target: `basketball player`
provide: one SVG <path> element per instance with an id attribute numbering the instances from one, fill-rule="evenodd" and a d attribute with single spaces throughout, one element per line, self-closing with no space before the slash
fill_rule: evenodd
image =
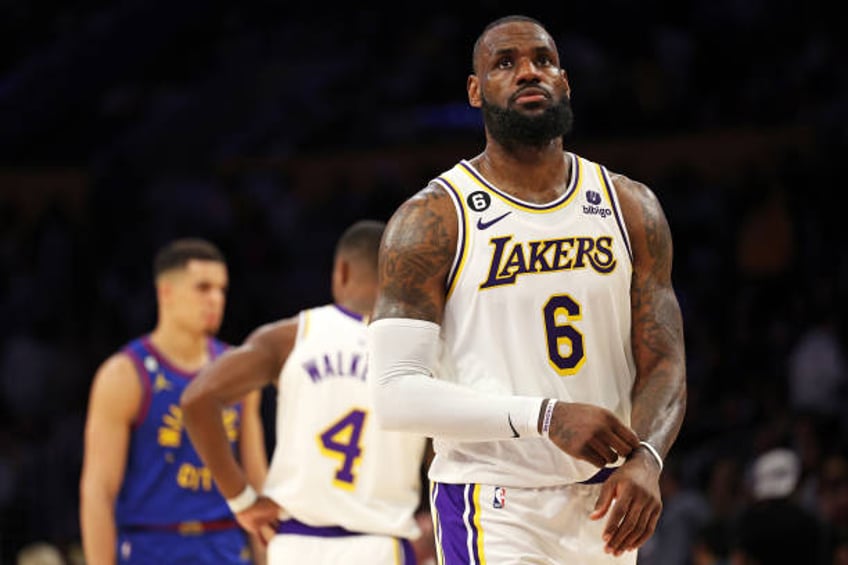
<path id="1" fill-rule="evenodd" d="M 204 370 L 185 391 L 182 401 L 188 432 L 242 526 L 268 540 L 268 564 L 414 564 L 412 542 L 421 536 L 415 513 L 421 500 L 421 471 L 426 442 L 423 436 L 380 430 L 374 424 L 367 381 L 366 326 L 376 295 L 378 250 L 385 223 L 363 219 L 348 228 L 337 243 L 332 274 L 333 303 L 301 311 L 297 316 L 267 324 L 254 331 L 243 345 L 228 352 Z M 278 439 L 261 497 L 254 491 L 228 447 L 219 411 L 232 400 L 274 382 L 278 389 L 276 425 Z"/>
<path id="2" fill-rule="evenodd" d="M 380 255 L 379 295 L 368 334 L 377 421 L 385 428 L 423 434 L 434 438 L 435 457 L 429 469 L 437 546 L 446 565 L 477 563 L 636 563 L 636 551 L 652 534 L 662 508 L 658 480 L 664 459 L 678 433 L 685 410 L 684 344 L 680 309 L 671 282 L 672 245 L 669 227 L 657 199 L 647 187 L 563 149 L 563 136 L 571 127 L 570 88 L 553 40 L 539 21 L 512 15 L 487 25 L 475 44 L 467 91 L 471 106 L 482 109 L 487 145 L 480 155 L 458 163 L 400 206 L 388 223 Z"/>
<path id="3" fill-rule="evenodd" d="M 228 278 L 224 257 L 212 243 L 197 239 L 181 239 L 164 246 L 155 257 L 154 270 L 158 310 L 158 321 L 153 332 L 130 342 L 101 365 L 95 376 L 90 395 L 85 432 L 85 449 L 81 483 L 81 532 L 86 562 L 92 565 L 119 563 L 251 563 L 251 552 L 245 532 L 238 525 L 184 431 L 179 396 L 198 371 L 225 350 L 225 344 L 214 338 L 222 322 Z M 268 468 L 257 392 L 231 401 L 220 420 L 227 432 L 227 449 L 241 456 L 252 483 L 260 485 Z"/>

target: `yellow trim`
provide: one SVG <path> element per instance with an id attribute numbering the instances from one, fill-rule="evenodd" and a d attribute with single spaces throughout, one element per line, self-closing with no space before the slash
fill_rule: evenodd
<path id="1" fill-rule="evenodd" d="M 480 503 L 480 484 L 475 484 L 474 488 L 473 499 L 475 507 L 474 527 L 478 533 L 477 548 L 480 561 L 479 562 L 480 565 L 486 565 L 486 560 L 483 539 L 484 537 L 483 530 L 480 523 L 482 507 Z"/>
<path id="2" fill-rule="evenodd" d="M 614 203 L 612 200 L 612 196 L 609 192 L 610 187 L 608 187 L 601 168 L 601 165 L 597 163 L 593 163 L 596 173 L 598 177 L 598 185 L 605 197 L 605 200 L 607 200 L 609 206 L 613 209 L 615 209 Z"/>
<path id="3" fill-rule="evenodd" d="M 310 329 L 311 310 L 305 311 L 302 319 L 303 323 L 302 331 L 300 333 L 300 338 L 305 339 Z"/>
<path id="4" fill-rule="evenodd" d="M 404 563 L 401 541 L 394 537 L 395 557 L 394 561 L 398 565 L 404 565 L 405 561 Z"/>
<path id="5" fill-rule="evenodd" d="M 469 211 L 466 206 L 463 196 L 463 192 L 453 185 L 446 176 L 444 180 L 449 187 L 447 190 L 453 200 L 457 201 L 459 208 L 458 220 L 462 219 L 463 223 L 462 229 L 464 237 L 463 242 L 463 246 L 460 250 L 460 261 L 456 268 L 452 281 L 446 292 L 445 301 L 451 297 L 468 259 L 471 236 L 469 229 Z"/>
<path id="6" fill-rule="evenodd" d="M 437 565 L 445 565 L 445 559 L 441 535 L 441 525 L 438 512 L 433 495 L 435 484 L 433 481 L 429 481 L 429 491 L 431 514 L 434 528 L 433 532 L 436 551 Z"/>
<path id="7" fill-rule="evenodd" d="M 462 171 L 474 184 L 497 197 L 508 206 L 533 213 L 541 214 L 553 212 L 560 210 L 571 203 L 583 183 L 583 168 L 580 163 L 582 159 L 578 156 L 570 153 L 573 157 L 573 161 L 575 169 L 572 173 L 572 178 L 575 173 L 578 175 L 577 183 L 571 193 L 561 202 L 553 207 L 540 209 L 524 203 L 515 197 L 509 197 L 493 186 L 488 185 L 482 182 L 464 166 L 460 167 Z M 479 171 L 470 164 L 470 162 L 465 162 L 466 166 L 472 168 L 478 175 L 482 176 Z M 569 179 L 569 186 L 571 183 L 571 179 Z"/>

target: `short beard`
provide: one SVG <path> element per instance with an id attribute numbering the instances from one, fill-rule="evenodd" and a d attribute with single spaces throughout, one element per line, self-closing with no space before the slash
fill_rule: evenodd
<path id="1" fill-rule="evenodd" d="M 528 116 L 508 106 L 503 108 L 490 104 L 483 97 L 481 107 L 485 125 L 491 137 L 504 146 L 523 146 L 542 147 L 552 140 L 563 137 L 571 131 L 573 123 L 573 112 L 568 97 L 564 96 L 559 104 L 547 108 L 541 115 L 533 116 Z"/>

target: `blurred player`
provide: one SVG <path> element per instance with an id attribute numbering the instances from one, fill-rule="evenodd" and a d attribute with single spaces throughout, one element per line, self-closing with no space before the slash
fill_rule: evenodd
<path id="1" fill-rule="evenodd" d="M 228 279 L 224 256 L 212 243 L 197 239 L 180 239 L 163 247 L 154 258 L 154 274 L 159 316 L 153 332 L 134 340 L 106 360 L 97 371 L 91 389 L 85 432 L 85 449 L 81 483 L 81 528 L 86 561 L 90 565 L 121 563 L 250 563 L 252 558 L 246 533 L 240 528 L 184 431 L 179 401 L 182 391 L 201 369 L 226 350 L 226 345 L 213 337 L 222 323 Z M 226 450 L 241 458 L 251 482 L 260 485 L 268 468 L 259 408 L 259 392 L 236 398 L 222 411 L 220 423 L 226 431 Z"/>
<path id="2" fill-rule="evenodd" d="M 243 526 L 269 540 L 268 559 L 271 565 L 302 563 L 313 565 L 359 564 L 368 565 L 415 563 L 412 541 L 423 541 L 415 516 L 421 500 L 421 468 L 427 440 L 422 436 L 381 430 L 374 423 L 367 381 L 366 328 L 376 295 L 378 246 L 385 226 L 381 221 L 359 221 L 346 229 L 337 244 L 332 275 L 333 303 L 301 311 L 297 316 L 261 326 L 240 347 L 232 349 L 205 369 L 185 391 L 182 402 L 187 428 L 203 459 Z M 262 496 L 257 495 L 227 445 L 225 428 L 221 424 L 221 410 L 236 398 L 274 382 L 278 388 L 277 443 Z"/>

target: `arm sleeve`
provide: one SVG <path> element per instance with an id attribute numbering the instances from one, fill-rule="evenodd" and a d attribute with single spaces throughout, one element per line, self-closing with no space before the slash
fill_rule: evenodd
<path id="1" fill-rule="evenodd" d="M 439 326 L 433 322 L 404 318 L 386 318 L 370 323 L 368 331 L 369 382 L 377 422 L 382 428 L 416 433 L 428 436 L 464 441 L 481 441 L 533 437 L 539 437 L 538 420 L 544 398 L 485 393 L 453 383 L 433 378 L 439 357 Z"/>

